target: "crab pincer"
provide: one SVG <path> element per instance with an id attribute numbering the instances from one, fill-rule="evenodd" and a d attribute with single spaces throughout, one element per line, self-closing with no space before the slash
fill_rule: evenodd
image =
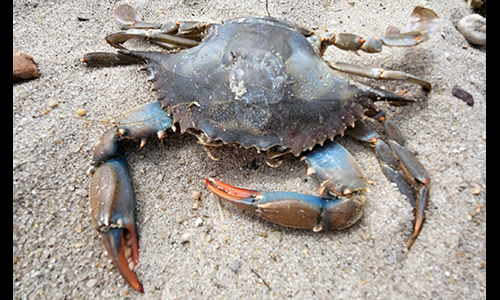
<path id="1" fill-rule="evenodd" d="M 124 139 L 140 139 L 142 148 L 148 139 L 155 136 L 162 138 L 166 130 L 172 126 L 172 120 L 162 108 L 160 101 L 140 106 L 123 114 L 116 122 L 117 126 L 106 131 L 102 136 L 94 151 L 91 173 L 90 192 L 90 203 L 93 225 L 99 233 L 105 247 L 117 270 L 128 283 L 137 291 L 143 292 L 143 286 L 138 280 L 133 270 L 137 263 L 139 256 L 139 246 L 134 214 L 135 210 L 134 198 L 125 155 L 120 145 Z"/>
<path id="2" fill-rule="evenodd" d="M 139 256 L 138 251 L 139 247 L 134 215 L 135 211 L 134 198 L 126 163 L 125 156 L 121 154 L 105 162 L 99 166 L 92 177 L 90 185 L 90 202 L 93 225 L 99 232 L 104 245 L 117 270 L 130 285 L 139 292 L 143 292 L 143 287 L 132 270 L 136 266 Z"/>
<path id="3" fill-rule="evenodd" d="M 367 183 L 356 162 L 346 149 L 336 142 L 331 142 L 321 148 L 314 150 L 307 154 L 305 159 L 309 166 L 308 175 L 315 174 L 320 183 L 319 191 L 320 197 L 289 192 L 263 192 L 235 187 L 212 178 L 207 178 L 206 183 L 209 189 L 220 198 L 244 210 L 251 212 L 264 219 L 284 226 L 307 229 L 311 229 L 316 232 L 323 230 L 344 229 L 355 223 L 362 215 L 362 208 L 366 199 L 360 192 L 367 189 Z M 331 196 L 323 197 L 326 188 Z"/>
<path id="4" fill-rule="evenodd" d="M 285 226 L 304 229 L 311 229 L 316 232 L 326 229 L 336 229 L 340 230 L 348 227 L 355 223 L 362 215 L 362 206 L 364 202 L 364 198 L 356 199 L 356 201 L 346 198 L 329 199 L 320 197 L 288 192 L 263 192 L 238 188 L 212 178 L 207 178 L 206 183 L 209 189 L 220 198 L 244 210 L 252 213 L 268 221 Z"/>

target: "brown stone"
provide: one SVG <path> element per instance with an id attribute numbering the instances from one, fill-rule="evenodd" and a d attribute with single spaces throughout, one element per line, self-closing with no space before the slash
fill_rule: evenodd
<path id="1" fill-rule="evenodd" d="M 30 79 L 39 77 L 38 69 L 34 60 L 31 56 L 21 52 L 13 51 L 13 82 Z"/>

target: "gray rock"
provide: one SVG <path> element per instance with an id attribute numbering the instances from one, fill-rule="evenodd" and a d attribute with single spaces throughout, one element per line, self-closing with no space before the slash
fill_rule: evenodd
<path id="1" fill-rule="evenodd" d="M 239 261 L 235 260 L 229 265 L 229 267 L 232 271 L 236 273 L 239 269 L 240 268 L 240 264 Z"/>
<path id="2" fill-rule="evenodd" d="M 457 25 L 457 30 L 465 37 L 467 41 L 473 44 L 480 45 L 486 45 L 486 18 L 485 18 L 478 14 L 472 14 L 461 19 Z"/>

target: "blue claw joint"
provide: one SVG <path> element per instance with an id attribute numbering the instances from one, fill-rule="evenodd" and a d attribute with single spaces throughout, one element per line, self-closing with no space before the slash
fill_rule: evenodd
<path id="1" fill-rule="evenodd" d="M 172 127 L 172 117 L 168 115 L 167 110 L 162 110 L 162 105 L 160 101 L 139 106 L 125 113 L 121 118 L 116 121 L 119 129 L 119 134 L 127 138 L 136 139 L 141 139 L 141 147 L 143 146 L 142 141 L 145 141 L 150 138 L 156 136 L 161 139 L 167 129 Z"/>
<path id="2" fill-rule="evenodd" d="M 357 191 L 361 191 L 366 190 L 368 186 L 365 178 L 354 157 L 342 146 L 335 142 L 331 142 L 321 147 L 314 150 L 307 154 L 305 159 L 308 166 L 307 175 L 315 174 L 320 182 L 320 196 L 327 189 L 332 193 L 339 196 L 345 196 Z"/>
<path id="3" fill-rule="evenodd" d="M 118 142 L 123 138 L 134 139 L 141 139 L 141 149 L 151 137 L 157 136 L 161 139 L 167 129 L 172 128 L 172 117 L 168 115 L 166 110 L 162 110 L 161 102 L 155 102 L 139 106 L 123 114 L 123 116 L 116 121 L 117 127 L 107 130 L 101 137 L 99 144 L 95 147 L 92 165 L 94 169 L 104 162 L 119 154 L 121 150 Z"/>

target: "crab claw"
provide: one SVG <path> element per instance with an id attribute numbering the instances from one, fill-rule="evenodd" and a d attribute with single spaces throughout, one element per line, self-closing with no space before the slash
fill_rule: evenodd
<path id="1" fill-rule="evenodd" d="M 118 229 L 111 229 L 107 232 L 101 233 L 101 238 L 109 256 L 118 271 L 126 281 L 128 283 L 136 290 L 142 293 L 144 292 L 143 286 L 138 280 L 135 274 L 132 270 L 136 265 L 138 257 L 138 246 L 137 235 L 135 230 L 135 226 L 125 225 L 125 227 Z M 133 267 L 131 268 L 129 264 L 129 258 L 131 254 Z"/>
<path id="2" fill-rule="evenodd" d="M 135 225 L 134 210 L 134 200 L 125 158 L 124 154 L 120 154 L 116 157 L 112 158 L 101 164 L 93 174 L 90 185 L 90 203 L 93 225 L 99 232 L 104 245 L 109 255 L 118 271 L 127 282 L 137 291 L 144 292 L 143 287 L 132 270 L 136 265 L 139 257 L 138 248 L 138 239 Z"/>
<path id="3" fill-rule="evenodd" d="M 262 193 L 256 190 L 252 190 L 235 187 L 220 181 L 213 178 L 206 178 L 206 184 L 209 189 L 216 195 L 220 198 L 246 211 L 255 212 L 256 208 L 255 204 L 256 200 L 255 199 L 262 196 Z"/>
<path id="4" fill-rule="evenodd" d="M 328 199 L 319 197 L 289 192 L 262 192 L 235 187 L 212 178 L 207 178 L 206 183 L 209 189 L 220 198 L 240 208 L 250 212 L 262 218 L 271 222 L 290 227 L 307 229 L 311 229 L 316 232 L 326 229 L 335 229 L 339 230 L 350 226 L 356 222 L 362 215 L 362 207 L 364 203 L 364 197 L 357 195 L 351 198 Z"/>

